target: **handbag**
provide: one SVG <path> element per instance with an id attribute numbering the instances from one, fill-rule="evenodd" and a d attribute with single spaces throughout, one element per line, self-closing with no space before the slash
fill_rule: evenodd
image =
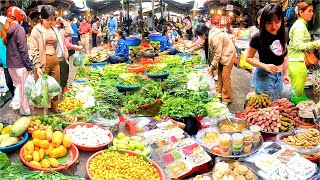
<path id="1" fill-rule="evenodd" d="M 317 58 L 313 52 L 309 52 L 307 53 L 306 54 L 306 55 L 304 59 L 306 66 L 309 67 L 309 66 L 317 64 L 319 60 Z"/>

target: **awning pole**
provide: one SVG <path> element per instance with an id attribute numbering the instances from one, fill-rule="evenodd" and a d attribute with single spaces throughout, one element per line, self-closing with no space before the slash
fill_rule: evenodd
<path id="1" fill-rule="evenodd" d="M 155 25 L 154 12 L 154 0 L 152 0 L 152 17 L 153 27 L 153 31 L 155 29 Z"/>

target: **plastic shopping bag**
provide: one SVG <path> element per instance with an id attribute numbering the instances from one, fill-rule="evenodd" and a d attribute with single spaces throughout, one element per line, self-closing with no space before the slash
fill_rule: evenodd
<path id="1" fill-rule="evenodd" d="M 74 57 L 73 65 L 77 67 L 78 66 L 82 66 L 83 64 L 83 56 L 81 52 L 82 51 L 76 51 L 74 55 L 75 59 Z"/>
<path id="2" fill-rule="evenodd" d="M 9 90 L 6 84 L 6 81 L 4 71 L 0 71 L 0 96 L 5 96 L 7 91 Z"/>
<path id="3" fill-rule="evenodd" d="M 291 83 L 285 84 L 283 82 L 283 87 L 281 95 L 282 98 L 285 98 L 290 99 L 290 95 L 292 94 L 293 89 L 291 85 Z"/>
<path id="4" fill-rule="evenodd" d="M 243 51 L 241 51 L 240 59 L 239 66 L 244 69 L 252 69 L 253 66 L 250 64 L 246 62 L 247 50 Z"/>
<path id="5" fill-rule="evenodd" d="M 58 82 L 51 76 L 49 76 L 45 75 L 44 77 L 47 85 L 48 87 L 48 93 L 49 99 L 51 99 L 60 94 L 61 92 L 61 88 Z"/>
<path id="6" fill-rule="evenodd" d="M 46 80 L 44 76 L 40 76 L 35 85 L 35 87 L 31 94 L 31 99 L 34 104 L 39 107 L 43 107 L 48 104 L 49 100 L 48 91 L 48 86 L 46 82 Z"/>
<path id="7" fill-rule="evenodd" d="M 31 98 L 32 91 L 35 89 L 35 84 L 36 84 L 34 79 L 34 75 L 32 74 L 33 75 L 28 75 L 26 79 L 24 87 L 25 87 L 25 95 L 29 98 Z"/>

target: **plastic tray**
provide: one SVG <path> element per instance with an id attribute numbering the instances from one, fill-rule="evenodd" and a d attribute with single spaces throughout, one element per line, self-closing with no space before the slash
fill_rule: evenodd
<path id="1" fill-rule="evenodd" d="M 140 89 L 143 85 L 131 86 L 126 86 L 119 84 L 118 84 L 115 86 L 119 89 L 126 91 L 136 91 Z"/>
<path id="2" fill-rule="evenodd" d="M 175 150 L 176 151 L 173 151 L 164 155 L 162 158 L 163 162 L 167 165 L 171 164 L 175 162 L 179 161 L 184 158 L 183 154 L 179 151 Z M 175 158 L 176 157 L 172 154 L 175 154 L 179 156 Z"/>
<path id="3" fill-rule="evenodd" d="M 299 129 L 301 130 L 296 130 L 285 133 L 278 134 L 276 137 L 276 142 L 280 144 L 281 145 L 285 146 L 285 147 L 293 150 L 297 152 L 297 153 L 304 154 L 313 154 L 318 152 L 319 150 L 320 152 L 320 145 L 319 145 L 316 147 L 312 149 L 298 149 L 294 147 L 289 145 L 282 141 L 283 138 L 288 136 L 291 135 L 298 133 L 302 131 L 304 131 L 304 129 Z"/>
<path id="4" fill-rule="evenodd" d="M 166 72 L 162 74 L 150 74 L 146 72 L 144 73 L 150 78 L 167 78 L 169 74 L 169 72 Z"/>
<path id="5" fill-rule="evenodd" d="M 100 128 L 108 131 L 108 135 L 110 139 L 109 142 L 106 143 L 102 145 L 96 146 L 90 146 L 77 144 L 73 142 L 73 143 L 79 150 L 86 151 L 98 151 L 104 149 L 112 142 L 113 138 L 113 136 L 111 132 L 106 128 L 102 126 L 98 125 L 96 125 Z M 66 131 L 69 129 L 73 129 L 77 126 L 79 125 L 82 126 L 86 125 L 88 127 L 92 127 L 96 124 L 87 123 L 83 123 L 81 124 L 73 124 L 69 126 L 64 129 L 63 133 L 66 134 Z"/>
<path id="6" fill-rule="evenodd" d="M 79 153 L 77 147 L 73 144 L 67 149 L 71 151 L 71 154 L 68 160 L 66 165 L 60 165 L 56 168 L 42 168 L 31 165 L 29 162 L 25 161 L 23 154 L 24 154 L 24 148 L 21 148 L 20 151 L 20 159 L 25 165 L 34 170 L 50 172 L 51 171 L 61 171 L 66 170 L 71 166 L 77 161 L 79 157 Z"/>
<path id="7" fill-rule="evenodd" d="M 186 159 L 192 163 L 194 168 L 195 167 L 196 167 L 206 163 L 210 161 L 211 159 L 211 158 L 205 151 L 202 151 L 192 154 L 191 155 L 186 157 Z"/>
<path id="8" fill-rule="evenodd" d="M 189 163 L 183 160 L 181 161 L 179 161 L 168 166 L 167 169 L 170 174 L 171 178 L 178 178 L 183 175 L 191 171 L 192 169 L 192 168 Z"/>
<path id="9" fill-rule="evenodd" d="M 90 173 L 89 168 L 90 163 L 92 159 L 98 155 L 99 155 L 105 150 L 101 150 L 103 151 L 100 151 L 96 153 L 89 157 L 88 161 L 86 163 L 86 173 L 88 177 L 90 180 L 94 180 Z M 161 167 L 155 162 L 149 158 L 146 159 L 157 169 L 157 170 L 160 175 L 160 179 L 162 180 L 166 180 L 165 174 Z M 135 152 L 127 150 L 120 150 L 126 152 L 131 156 L 136 156 L 139 155 Z M 110 149 L 109 151 L 111 151 Z"/>
<path id="10" fill-rule="evenodd" d="M 0 151 L 4 153 L 10 153 L 19 149 L 24 145 L 22 144 L 25 144 L 28 139 L 29 135 L 28 136 L 28 132 L 24 132 L 23 135 L 22 139 L 16 144 L 9 146 L 5 146 L 7 147 L 0 148 Z M 9 124 L 5 124 L 4 122 L 3 126 L 5 127 Z"/>

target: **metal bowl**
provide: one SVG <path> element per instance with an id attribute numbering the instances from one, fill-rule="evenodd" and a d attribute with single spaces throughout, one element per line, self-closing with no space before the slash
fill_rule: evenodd
<path id="1" fill-rule="evenodd" d="M 247 121 L 237 118 L 229 118 L 234 125 L 239 126 L 243 126 L 243 128 L 241 129 L 230 130 L 226 130 L 222 127 L 226 125 L 231 125 L 229 121 L 226 119 L 222 119 L 218 122 L 217 126 L 220 132 L 223 133 L 234 133 L 241 132 L 248 127 Z M 233 126 L 233 128 L 237 128 L 235 127 Z"/>

